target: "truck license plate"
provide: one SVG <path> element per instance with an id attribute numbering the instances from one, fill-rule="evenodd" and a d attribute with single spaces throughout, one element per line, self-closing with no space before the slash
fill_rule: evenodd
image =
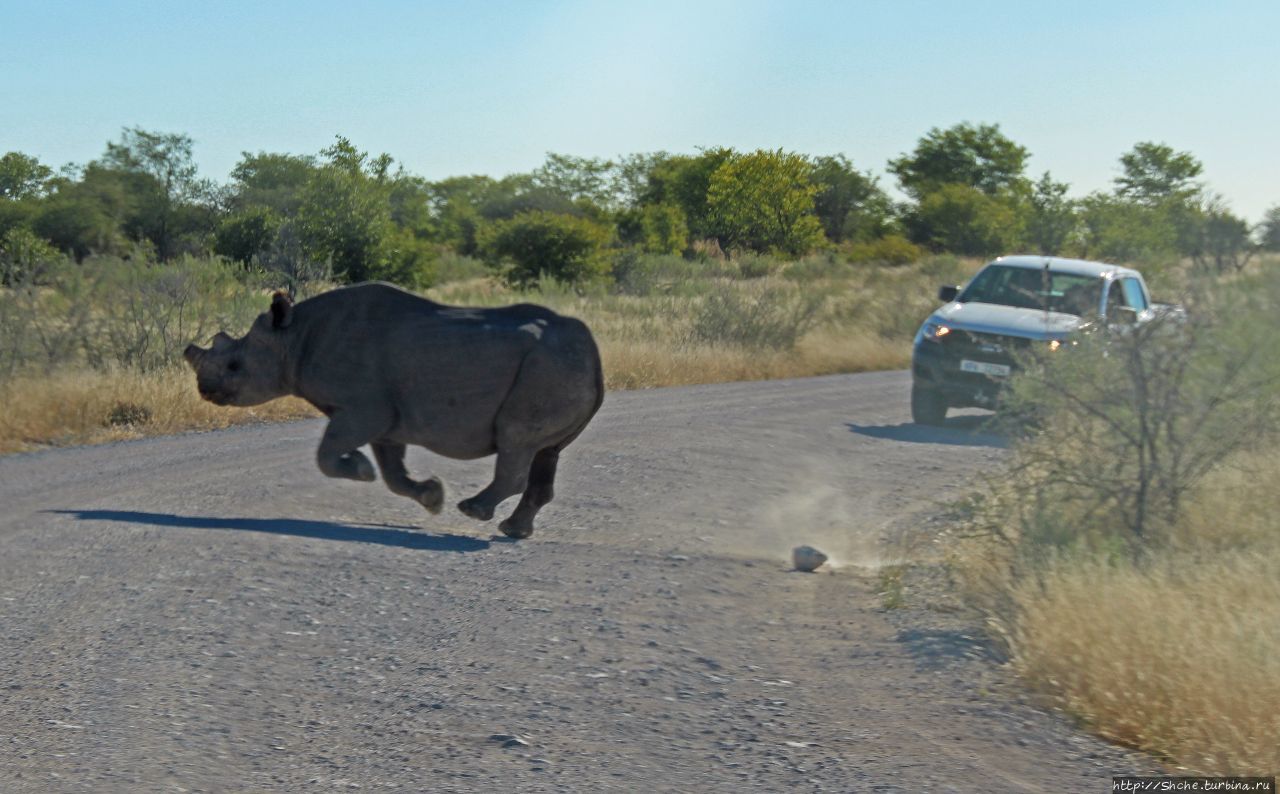
<path id="1" fill-rule="evenodd" d="M 1011 367 L 1007 365 L 967 360 L 962 360 L 960 366 L 962 371 L 981 374 L 996 377 L 1007 377 L 1011 371 Z"/>

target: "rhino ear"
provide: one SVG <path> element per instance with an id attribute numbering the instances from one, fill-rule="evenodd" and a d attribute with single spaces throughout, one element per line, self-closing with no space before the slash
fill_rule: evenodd
<path id="1" fill-rule="evenodd" d="M 272 326 L 276 329 L 283 329 L 289 326 L 293 318 L 293 304 L 288 295 L 283 291 L 278 291 L 273 294 L 270 310 L 272 317 Z"/>

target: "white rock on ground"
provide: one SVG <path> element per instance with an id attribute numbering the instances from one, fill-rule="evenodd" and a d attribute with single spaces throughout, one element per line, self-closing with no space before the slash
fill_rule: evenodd
<path id="1" fill-rule="evenodd" d="M 797 571 L 812 572 L 828 561 L 828 555 L 811 546 L 803 545 L 793 549 L 792 554 L 793 565 Z"/>

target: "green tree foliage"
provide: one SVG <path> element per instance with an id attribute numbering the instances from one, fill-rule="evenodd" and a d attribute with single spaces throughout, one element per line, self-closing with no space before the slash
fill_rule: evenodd
<path id="1" fill-rule="evenodd" d="M 230 203 L 235 210 L 243 210 L 253 206 L 269 209 L 281 217 L 291 217 L 298 211 L 301 201 L 302 190 L 313 175 L 317 166 L 314 157 L 262 152 L 255 154 L 243 151 L 241 158 L 231 172 L 232 197 Z"/>
<path id="2" fill-rule="evenodd" d="M 255 205 L 223 218 L 215 233 L 214 252 L 248 266 L 257 257 L 269 248 L 276 236 L 280 221 L 277 215 L 267 206 Z"/>
<path id="3" fill-rule="evenodd" d="M 81 261 L 91 253 L 112 254 L 126 252 L 128 231 L 136 228 L 137 196 L 131 185 L 132 176 L 92 163 L 80 172 L 79 179 L 64 177 L 53 180 L 50 195 L 40 202 L 32 220 L 34 230 L 61 250 Z"/>
<path id="4" fill-rule="evenodd" d="M 1194 180 L 1202 173 L 1203 165 L 1188 152 L 1176 152 L 1164 143 L 1140 142 L 1129 152 L 1119 157 L 1123 173 L 1115 179 L 1117 196 L 1151 206 L 1172 202 L 1187 202 L 1200 192 L 1200 184 Z"/>
<path id="5" fill-rule="evenodd" d="M 0 200 L 17 201 L 43 195 L 53 172 L 36 158 L 12 150 L 0 157 Z"/>
<path id="6" fill-rule="evenodd" d="M 17 226 L 0 235 L 0 285 L 11 286 L 25 282 L 39 282 L 38 275 L 45 265 L 59 258 L 59 254 L 55 248 L 27 227 Z"/>
<path id="7" fill-rule="evenodd" d="M 1011 250 L 1021 238 L 1021 220 L 1015 204 L 1006 197 L 992 197 L 974 187 L 961 184 L 946 184 L 926 194 L 905 220 L 912 238 L 937 250 L 972 256 L 990 256 Z"/>
<path id="8" fill-rule="evenodd" d="M 536 283 L 541 277 L 550 277 L 571 283 L 581 283 L 605 276 L 610 268 L 604 249 L 610 238 L 609 229 L 587 218 L 535 210 L 522 213 L 510 219 L 497 221 L 485 229 L 481 247 L 486 258 L 495 265 L 511 264 L 506 276 L 512 284 L 521 286 Z"/>
<path id="9" fill-rule="evenodd" d="M 691 239 L 702 239 L 716 236 L 715 224 L 711 217 L 708 201 L 712 175 L 735 155 L 732 149 L 718 147 L 704 150 L 697 156 L 677 155 L 657 161 L 649 175 L 648 184 L 640 197 L 643 204 L 670 204 L 680 208 L 684 215 Z"/>
<path id="10" fill-rule="evenodd" d="M 822 225 L 814 212 L 814 198 L 820 189 L 812 181 L 812 165 L 804 156 L 780 151 L 757 150 L 751 153 L 731 156 L 711 175 L 707 195 L 708 212 L 717 236 L 726 250 L 742 249 L 760 252 L 779 252 L 794 255 L 806 253 L 821 244 L 823 237 Z"/>
<path id="11" fill-rule="evenodd" d="M 1025 183 L 1024 172 L 1028 151 L 1002 134 L 998 125 L 976 125 L 961 123 L 945 130 L 934 127 L 919 140 L 912 154 L 905 154 L 889 162 L 889 171 L 897 177 L 903 190 L 918 201 L 945 185 L 958 184 L 974 188 L 991 197 L 1022 187 Z"/>
<path id="12" fill-rule="evenodd" d="M 1208 197 L 1203 202 L 1189 208 L 1183 217 L 1179 237 L 1183 253 L 1189 255 L 1197 266 L 1219 273 L 1242 270 L 1258 249 L 1251 238 L 1252 230 L 1247 222 L 1230 212 L 1223 200 L 1217 197 Z"/>
<path id="13" fill-rule="evenodd" d="M 619 238 L 622 243 L 637 246 L 646 253 L 671 254 L 679 253 L 685 248 L 688 237 L 688 228 L 681 208 L 668 204 L 650 204 L 621 211 L 616 220 Z"/>
<path id="14" fill-rule="evenodd" d="M 431 224 L 433 239 L 465 256 L 475 256 L 478 252 L 478 232 L 483 219 L 481 209 L 498 190 L 498 182 L 487 176 L 474 175 L 454 177 L 425 185 L 428 211 L 432 219 Z"/>
<path id="15" fill-rule="evenodd" d="M 1177 231 L 1169 214 L 1158 207 L 1152 207 L 1104 193 L 1093 193 L 1080 202 L 1081 235 L 1079 243 L 1082 255 L 1090 258 L 1118 262 L 1151 261 L 1169 257 L 1176 252 Z"/>
<path id="16" fill-rule="evenodd" d="M 355 282 L 384 277 L 390 263 L 388 241 L 392 228 L 386 172 L 389 165 L 384 156 L 370 161 L 367 154 L 356 149 L 348 139 L 339 136 L 335 144 L 322 152 L 327 162 L 316 170 L 303 188 L 298 214 L 298 227 L 305 249 L 313 258 L 331 261 L 335 276 L 346 281 Z"/>
<path id="17" fill-rule="evenodd" d="M 1260 244 L 1263 250 L 1270 251 L 1280 251 L 1280 205 L 1275 205 L 1267 210 L 1259 229 Z"/>
<path id="18" fill-rule="evenodd" d="M 584 158 L 561 154 L 548 153 L 545 163 L 531 175 L 534 188 L 539 188 L 564 197 L 573 203 L 603 209 L 612 209 L 618 206 L 620 198 L 615 191 L 613 175 L 616 165 L 611 161 L 594 158 Z"/>
<path id="19" fill-rule="evenodd" d="M 1060 255 L 1076 235 L 1079 223 L 1077 202 L 1067 198 L 1068 184 L 1052 180 L 1050 173 L 1046 171 L 1033 187 L 1028 200 L 1030 208 L 1027 219 L 1026 240 L 1037 254 Z"/>
<path id="20" fill-rule="evenodd" d="M 193 155 L 193 140 L 187 135 L 150 132 L 136 127 L 123 130 L 119 143 L 107 143 L 107 150 L 100 162 L 101 167 L 124 174 L 126 187 L 134 198 L 132 222 L 134 236 L 150 240 L 162 262 L 177 254 L 182 236 L 203 234 L 212 226 L 213 214 L 206 204 L 212 187 L 208 182 L 199 178 Z"/>
<path id="21" fill-rule="evenodd" d="M 844 154 L 814 158 L 810 179 L 819 188 L 814 197 L 815 212 L 829 240 L 836 244 L 847 241 L 866 241 L 883 236 L 891 226 L 892 205 L 887 196 L 878 186 L 875 178 L 856 170 Z"/>

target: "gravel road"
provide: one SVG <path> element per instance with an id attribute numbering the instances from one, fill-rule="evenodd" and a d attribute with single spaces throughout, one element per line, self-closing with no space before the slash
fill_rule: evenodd
<path id="1" fill-rule="evenodd" d="M 610 394 L 590 429 L 564 454 L 556 494 L 531 541 L 509 542 L 451 507 L 487 482 L 491 461 L 457 462 L 410 454 L 414 477 L 434 469 L 449 487 L 449 509 L 434 517 L 380 485 L 325 479 L 312 463 L 322 423 L 307 421 L 0 458 L 0 791 L 734 791 L 1109 791 L 1111 773 L 1142 771 L 1142 761 L 1073 731 L 1066 721 L 1029 705 L 962 617 L 927 605 L 888 610 L 877 593 L 877 566 L 898 559 L 894 538 L 961 492 L 967 475 L 1000 461 L 1004 450 L 971 416 L 940 430 L 917 427 L 907 419 L 908 375 L 898 372 Z M 814 575 L 788 571 L 788 550 L 804 542 L 822 548 L 839 564 Z"/>

